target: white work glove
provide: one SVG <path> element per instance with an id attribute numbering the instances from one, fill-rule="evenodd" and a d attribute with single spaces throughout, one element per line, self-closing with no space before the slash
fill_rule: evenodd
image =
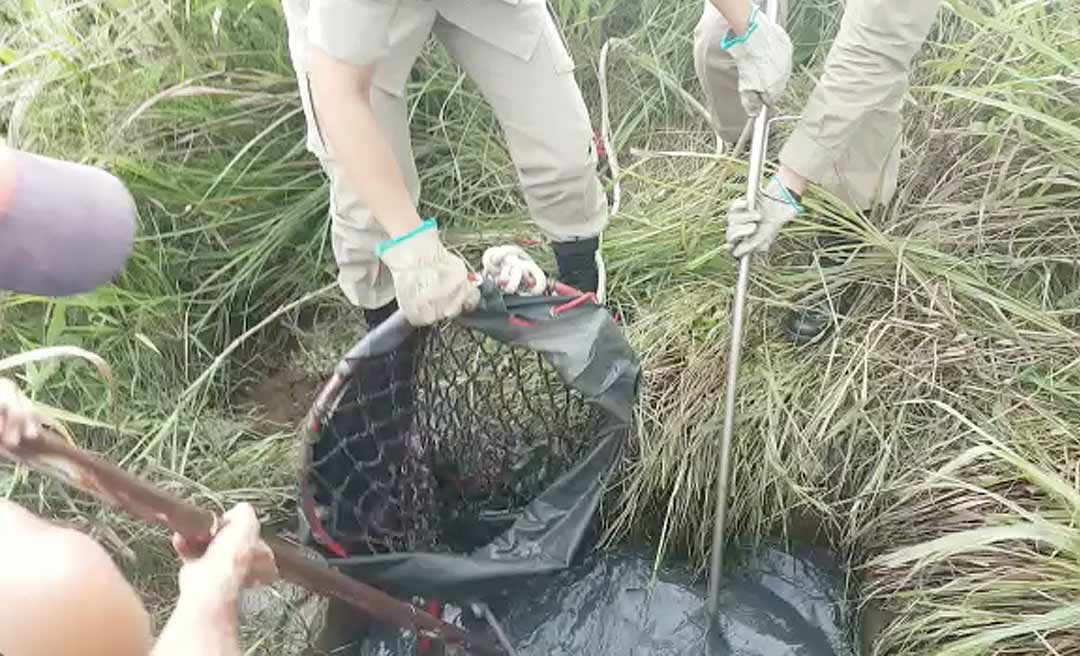
<path id="1" fill-rule="evenodd" d="M 410 324 L 420 327 L 433 324 L 441 320 L 453 318 L 476 307 L 480 299 L 480 289 L 470 278 L 466 265 L 462 259 L 451 253 L 441 243 L 437 230 L 430 227 L 395 243 L 385 242 L 379 246 L 380 258 L 392 273 L 399 307 L 405 314 Z"/>
<path id="2" fill-rule="evenodd" d="M 488 248 L 482 256 L 485 277 L 490 278 L 507 294 L 518 294 L 524 296 L 535 296 L 544 293 L 547 287 L 547 278 L 542 270 L 524 250 L 516 246 L 506 245 Z"/>
<path id="3" fill-rule="evenodd" d="M 755 7 L 750 19 L 746 33 L 740 37 L 736 37 L 730 32 L 722 39 L 721 48 L 729 52 L 737 63 L 740 99 L 745 110 L 749 116 L 757 116 L 764 105 L 775 106 L 782 97 L 791 75 L 793 50 L 791 41 L 784 29 L 767 17 L 760 9 Z"/>
<path id="4" fill-rule="evenodd" d="M 728 249 L 737 260 L 750 253 L 766 253 L 782 227 L 802 212 L 802 208 L 789 191 L 774 177 L 758 195 L 756 208 L 752 210 L 748 208 L 746 198 L 735 201 L 729 206 L 727 218 L 726 240 Z"/>

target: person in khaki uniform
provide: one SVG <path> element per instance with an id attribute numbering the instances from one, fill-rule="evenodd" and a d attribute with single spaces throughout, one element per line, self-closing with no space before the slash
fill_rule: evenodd
<path id="1" fill-rule="evenodd" d="M 573 73 L 574 65 L 544 0 L 283 0 L 291 50 L 308 124 L 308 148 L 318 156 L 331 182 L 332 244 L 340 268 L 339 281 L 349 301 L 366 309 L 369 323 L 377 323 L 395 309 L 395 298 L 413 324 L 422 325 L 452 316 L 476 303 L 476 289 L 467 281 L 465 264 L 442 247 L 434 221 L 421 221 L 415 208 L 421 189 L 411 150 L 405 87 L 411 68 L 432 34 L 477 85 L 493 107 L 504 132 L 533 221 L 551 239 L 562 281 L 586 291 L 596 291 L 598 236 L 607 222 L 606 198 L 597 175 L 591 123 Z"/>
<path id="2" fill-rule="evenodd" d="M 290 48 L 307 122 L 307 147 L 319 158 L 331 184 L 332 239 L 342 289 L 351 302 L 364 308 L 369 327 L 380 323 L 399 306 L 413 325 L 426 325 L 470 309 L 479 296 L 463 262 L 443 248 L 434 220 L 421 220 L 416 210 L 421 188 L 410 142 L 406 85 L 411 69 L 429 38 L 433 35 L 478 87 L 493 108 L 504 133 L 532 219 L 552 242 L 561 281 L 586 292 L 598 290 L 597 247 L 609 213 L 598 173 L 590 119 L 574 74 L 574 65 L 544 0 L 283 0 Z M 484 273 L 495 278 L 508 293 L 539 293 L 544 275 L 519 248 L 502 246 L 489 249 L 484 256 Z M 350 607 L 332 601 L 312 647 L 320 654 L 357 647 L 367 631 Z M 414 341 L 393 357 L 414 358 Z M 368 379 L 364 384 L 382 388 L 393 381 Z"/>
<path id="3" fill-rule="evenodd" d="M 896 192 L 901 146 L 901 106 L 908 87 L 912 60 L 926 41 L 942 0 L 848 0 L 838 34 L 828 54 L 823 73 L 804 110 L 798 124 L 780 152 L 780 169 L 764 189 L 758 208 L 749 212 L 744 201 L 734 202 L 728 213 L 727 244 L 736 258 L 753 252 L 766 253 L 781 227 L 803 211 L 799 201 L 809 182 L 816 183 L 858 211 L 869 212 L 875 205 L 888 203 Z M 772 104 L 780 100 L 791 66 L 791 45 L 782 29 L 769 23 L 745 0 L 705 0 L 703 15 L 694 34 L 696 68 L 721 135 L 733 141 L 749 116 L 756 115 L 761 103 Z M 844 290 L 829 297 L 804 298 L 784 322 L 785 335 L 798 344 L 810 342 L 826 332 L 834 322 L 834 312 L 844 313 L 851 304 L 850 292 Z M 852 244 L 820 237 L 817 244 L 826 251 L 821 260 L 826 267 L 837 266 L 852 253 Z M 767 72 L 761 75 L 770 84 L 744 85 L 748 60 Z"/>

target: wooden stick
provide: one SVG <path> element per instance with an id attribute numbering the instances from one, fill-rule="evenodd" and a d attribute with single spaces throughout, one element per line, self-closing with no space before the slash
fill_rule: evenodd
<path id="1" fill-rule="evenodd" d="M 193 547 L 208 545 L 217 527 L 217 517 L 142 480 L 86 451 L 70 445 L 55 433 L 46 429 L 42 437 L 22 441 L 17 447 L 0 452 L 43 472 L 52 475 L 106 503 L 145 521 L 162 526 L 180 535 Z M 459 628 L 306 556 L 297 548 L 272 537 L 265 540 L 273 551 L 278 569 L 283 579 L 325 596 L 333 596 L 351 605 L 377 621 L 415 632 L 420 637 L 465 647 L 479 656 L 504 656 L 505 651 L 490 642 L 473 638 Z"/>

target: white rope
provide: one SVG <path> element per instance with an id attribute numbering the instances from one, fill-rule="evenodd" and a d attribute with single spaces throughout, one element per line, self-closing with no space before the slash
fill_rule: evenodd
<path id="1" fill-rule="evenodd" d="M 618 159 L 617 150 L 613 142 L 610 118 L 610 104 L 607 77 L 609 55 L 613 46 L 618 47 L 629 45 L 625 40 L 613 37 L 606 40 L 600 51 L 597 73 L 600 93 L 601 109 L 601 132 L 600 139 L 607 157 L 612 179 L 612 200 L 609 212 L 609 222 L 615 219 L 620 212 L 622 199 L 621 178 L 622 171 Z M 694 110 L 706 118 L 714 130 L 717 139 L 716 156 L 722 155 L 724 144 L 710 111 L 703 105 L 683 90 L 680 89 L 684 97 Z M 606 298 L 606 268 L 602 257 L 603 235 L 601 233 L 599 247 L 596 253 L 596 263 L 598 274 L 597 298 L 602 304 Z M 753 121 L 748 119 L 731 153 L 736 154 L 744 149 L 752 131 Z M 665 80 L 661 74 L 653 70 L 663 84 Z"/>
<path id="2" fill-rule="evenodd" d="M 608 57 L 612 40 L 621 45 L 622 40 L 609 38 L 604 44 L 600 52 L 598 78 L 600 88 L 601 110 L 601 138 L 604 149 L 607 156 L 613 179 L 613 196 L 610 211 L 610 215 L 613 219 L 619 212 L 621 205 L 621 169 L 611 135 L 610 111 L 607 78 Z"/>
<path id="3" fill-rule="evenodd" d="M 601 131 L 600 140 L 607 158 L 612 180 L 612 201 L 609 210 L 609 224 L 619 213 L 621 206 L 621 169 L 619 165 L 617 153 L 612 140 L 611 130 L 607 73 L 608 57 L 613 39 L 609 38 L 603 45 L 600 52 L 598 71 L 598 80 L 600 89 L 601 109 Z M 606 266 L 602 257 L 603 243 L 603 233 L 601 233 L 595 259 L 598 274 L 597 297 L 600 303 L 605 303 L 607 294 L 607 279 Z"/>

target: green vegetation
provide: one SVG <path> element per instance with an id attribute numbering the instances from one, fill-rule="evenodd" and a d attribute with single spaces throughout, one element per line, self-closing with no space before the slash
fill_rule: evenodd
<path id="1" fill-rule="evenodd" d="M 732 536 L 753 540 L 785 535 L 829 543 L 852 568 L 852 598 L 882 604 L 896 616 L 875 647 L 888 654 L 1080 654 L 1080 496 L 1077 492 L 1080 413 L 1080 9 L 1076 3 L 950 0 L 917 68 L 907 106 L 901 191 L 894 203 L 866 221 L 818 194 L 809 219 L 787 233 L 768 263 L 756 262 L 739 395 Z M 249 499 L 279 519 L 290 513 L 292 436 L 240 402 L 251 383 L 296 360 L 326 366 L 326 333 L 347 341 L 352 319 L 333 287 L 334 269 L 326 237 L 326 188 L 315 161 L 304 150 L 302 120 L 277 1 L 10 0 L 0 8 L 0 129 L 21 148 L 103 165 L 123 176 L 141 202 L 141 239 L 135 256 L 117 285 L 55 304 L 11 295 L 0 299 L 0 353 L 71 343 L 102 355 L 115 369 L 115 405 L 94 369 L 74 361 L 28 367 L 21 381 L 39 402 L 79 412 L 92 425 L 76 429 L 80 441 L 209 506 Z M 623 168 L 621 205 L 605 244 L 613 300 L 635 318 L 628 330 L 648 362 L 641 428 L 622 484 L 613 493 L 612 538 L 646 538 L 697 564 L 706 556 L 734 269 L 722 249 L 722 207 L 744 187 L 745 164 L 716 150 L 694 78 L 691 43 L 699 2 L 562 0 L 556 2 L 596 124 L 600 124 L 597 56 L 606 36 L 617 37 L 608 60 L 611 132 Z M 437 47 L 423 55 L 412 83 L 411 109 L 427 211 L 449 220 L 464 249 L 532 234 L 491 112 Z M 87 526 L 119 553 L 160 608 L 167 603 L 172 569 L 166 541 L 35 476 L 0 469 L 0 491 L 39 511 Z M 817 222 L 855 238 L 864 249 L 841 273 L 862 292 L 837 338 L 799 350 L 781 342 L 775 324 L 795 293 L 822 287 L 821 272 L 798 259 Z M 801 57 L 806 63 L 784 108 L 796 114 L 821 65 L 839 2 L 795 2 Z"/>

